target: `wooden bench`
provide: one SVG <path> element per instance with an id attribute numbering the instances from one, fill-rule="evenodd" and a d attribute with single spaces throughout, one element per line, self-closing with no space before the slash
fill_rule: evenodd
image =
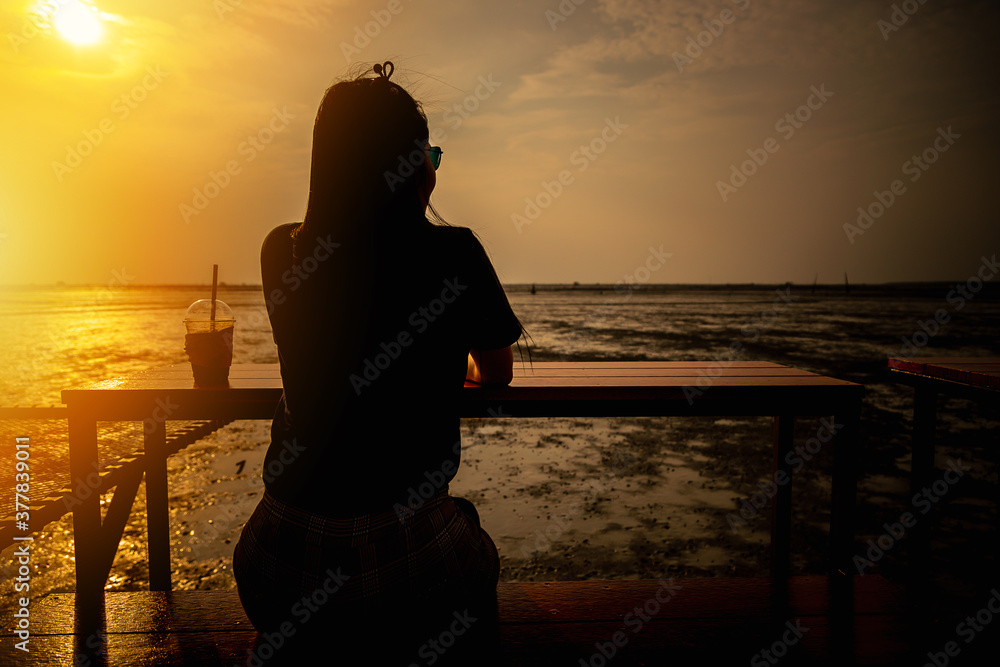
<path id="1" fill-rule="evenodd" d="M 767 578 L 713 578 L 500 584 L 498 591 L 498 624 L 483 625 L 472 649 L 457 642 L 453 651 L 466 650 L 457 663 L 448 662 L 450 638 L 433 632 L 400 664 L 434 664 L 499 665 L 576 665 L 749 664 L 869 665 L 922 664 L 912 649 L 901 593 L 879 576 L 854 577 L 847 589 L 823 577 L 792 577 L 785 586 Z M 50 594 L 33 605 L 31 664 L 116 665 L 281 665 L 283 639 L 258 637 L 243 612 L 235 590 L 108 593 L 105 598 L 105 622 L 100 632 L 75 631 L 74 594 Z M 330 637 L 324 664 L 379 664 L 370 647 L 353 658 L 344 638 Z M 402 609 L 385 615 L 383 631 L 386 643 L 414 611 Z M 2 628 L 5 655 L 11 643 L 7 621 Z"/>

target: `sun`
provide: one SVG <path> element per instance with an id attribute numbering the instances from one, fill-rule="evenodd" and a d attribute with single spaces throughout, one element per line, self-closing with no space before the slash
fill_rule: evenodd
<path id="1" fill-rule="evenodd" d="M 80 46 L 84 46 L 93 44 L 100 40 L 103 34 L 103 26 L 99 12 L 95 8 L 77 0 L 63 0 L 59 5 L 52 18 L 52 23 L 62 37 L 73 44 Z"/>

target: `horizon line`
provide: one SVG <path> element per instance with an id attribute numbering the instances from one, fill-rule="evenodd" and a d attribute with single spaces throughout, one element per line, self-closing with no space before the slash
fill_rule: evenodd
<path id="1" fill-rule="evenodd" d="M 946 279 L 942 280 L 902 280 L 879 282 L 862 282 L 846 284 L 842 282 L 830 283 L 797 283 L 793 281 L 777 282 L 737 282 L 661 283 L 647 282 L 641 283 L 607 282 L 519 282 L 501 283 L 506 288 L 522 288 L 529 289 L 533 286 L 539 289 L 545 288 L 574 289 L 617 289 L 621 291 L 631 291 L 653 288 L 679 287 L 683 288 L 704 287 L 757 287 L 761 288 L 782 287 L 831 288 L 843 290 L 848 288 L 906 286 L 924 286 L 947 285 L 956 282 L 967 282 L 967 278 L 963 280 Z M 57 281 L 53 283 L 22 283 L 0 284 L 0 290 L 15 289 L 40 289 L 51 288 L 70 289 L 93 288 L 118 290 L 140 288 L 157 288 L 190 289 L 211 288 L 211 283 L 131 283 L 127 284 L 71 283 Z M 264 289 L 261 283 L 232 283 L 220 281 L 217 286 L 221 288 L 247 290 Z"/>

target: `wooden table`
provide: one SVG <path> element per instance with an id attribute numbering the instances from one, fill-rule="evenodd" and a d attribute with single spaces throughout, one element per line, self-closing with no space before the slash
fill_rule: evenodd
<path id="1" fill-rule="evenodd" d="M 913 415 L 913 443 L 911 481 L 911 490 L 915 493 L 932 482 L 934 471 L 934 434 L 936 426 L 937 400 L 940 394 L 997 402 L 1000 398 L 1000 358 L 927 357 L 923 358 L 889 358 L 888 365 L 894 379 L 915 388 Z"/>
<path id="2" fill-rule="evenodd" d="M 938 395 L 956 396 L 1000 405 L 1000 358 L 934 357 L 918 358 L 889 358 L 888 366 L 895 380 L 914 387 L 913 426 L 911 474 L 911 497 L 932 484 L 935 477 L 935 436 Z M 915 570 L 922 570 L 929 562 L 929 533 L 925 522 L 920 522 L 911 529 L 912 554 L 916 564 Z"/>
<path id="3" fill-rule="evenodd" d="M 465 386 L 461 413 L 463 417 L 632 416 L 774 416 L 774 470 L 792 474 L 786 458 L 792 447 L 792 429 L 795 416 L 833 416 L 842 427 L 835 434 L 831 536 L 831 572 L 850 573 L 854 531 L 854 510 L 858 468 L 856 443 L 863 386 L 768 362 L 703 361 L 699 362 L 539 362 L 529 365 L 515 364 L 515 375 L 510 387 Z M 188 363 L 103 381 L 82 389 L 64 390 L 61 397 L 68 409 L 72 486 L 93 473 L 98 458 L 97 421 L 143 421 L 150 577 L 151 590 L 171 589 L 166 456 L 163 452 L 167 420 L 218 419 L 271 419 L 282 391 L 278 364 L 234 364 L 227 388 L 196 388 Z M 98 605 L 140 480 L 119 484 L 103 523 L 97 494 L 80 500 L 73 509 L 78 597 L 87 605 Z M 772 500 L 773 575 L 784 576 L 788 573 L 791 519 L 790 484 L 783 485 Z"/>

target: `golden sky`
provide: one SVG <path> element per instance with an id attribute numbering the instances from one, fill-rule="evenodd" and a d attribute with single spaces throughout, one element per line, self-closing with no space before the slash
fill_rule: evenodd
<path id="1" fill-rule="evenodd" d="M 215 263 L 224 282 L 259 284 L 258 247 L 269 228 L 302 218 L 306 200 L 312 120 L 325 88 L 358 64 L 394 60 L 397 78 L 422 100 L 444 154 L 433 201 L 449 221 L 478 231 L 505 282 L 614 282 L 629 277 L 661 283 L 791 282 L 867 282 L 965 279 L 999 249 L 996 200 L 998 20 L 997 3 L 937 0 L 894 2 L 811 0 L 562 0 L 505 2 L 424 0 L 200 0 L 144 1 L 14 0 L 0 4 L 0 283 L 105 283 L 123 274 L 136 284 L 208 283 Z"/>

